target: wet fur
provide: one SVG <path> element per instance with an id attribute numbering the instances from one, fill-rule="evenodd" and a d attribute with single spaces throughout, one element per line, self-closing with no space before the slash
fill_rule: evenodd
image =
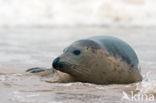
<path id="1" fill-rule="evenodd" d="M 109 52 L 102 50 L 104 49 L 99 49 L 95 51 L 91 48 L 83 47 L 83 50 L 87 52 L 93 59 L 91 61 L 91 58 L 85 58 L 86 63 L 83 63 L 86 65 L 79 64 L 78 63 L 76 68 L 74 68 L 70 67 L 68 71 L 65 71 L 69 74 L 71 74 L 76 81 L 87 82 L 99 84 L 114 84 L 112 83 L 121 84 L 137 82 L 142 80 L 142 77 L 138 69 L 139 68 L 133 67 L 129 64 L 126 63 L 128 62 L 123 61 L 122 58 L 116 58 L 108 53 Z M 60 56 L 62 61 L 68 62 L 68 63 L 73 61 L 71 61 L 63 58 L 69 58 L 69 54 L 68 57 L 64 57 L 67 55 L 63 54 L 64 55 Z"/>
<path id="2" fill-rule="evenodd" d="M 81 40 L 75 42 L 65 49 L 63 54 L 59 56 L 61 61 L 65 63 L 64 70 L 60 71 L 53 69 L 52 68 L 53 72 L 52 72 L 47 75 L 51 75 L 53 83 L 54 82 L 86 82 L 100 84 L 123 84 L 137 82 L 142 80 L 142 77 L 138 68 L 138 60 L 136 55 L 130 47 L 129 45 L 121 41 L 115 38 L 107 37 L 103 37 L 110 41 L 108 43 L 108 41 L 104 44 L 110 44 L 112 45 L 107 45 L 101 44 L 95 41 L 99 40 L 97 39 L 96 38 L 94 42 L 94 38 Z M 76 49 L 80 49 L 83 53 L 79 56 L 74 56 L 72 53 L 73 49 L 74 51 Z M 116 40 L 117 40 L 117 44 L 120 44 L 119 47 L 115 47 L 116 45 Z M 108 47 L 113 46 L 117 49 L 112 49 Z M 115 43 L 111 44 L 110 42 L 111 40 L 115 41 Z M 120 45 L 124 47 L 122 49 Z M 130 54 L 125 54 L 128 53 Z"/>

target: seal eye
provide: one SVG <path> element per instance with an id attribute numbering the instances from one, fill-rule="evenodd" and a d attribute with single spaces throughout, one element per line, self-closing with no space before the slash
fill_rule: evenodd
<path id="1" fill-rule="evenodd" d="M 80 55 L 81 51 L 79 50 L 75 50 L 74 49 L 73 54 L 78 55 Z"/>

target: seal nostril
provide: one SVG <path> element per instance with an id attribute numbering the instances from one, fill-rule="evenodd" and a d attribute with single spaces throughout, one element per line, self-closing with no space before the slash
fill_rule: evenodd
<path id="1" fill-rule="evenodd" d="M 63 62 L 60 62 L 60 58 L 59 57 L 57 58 L 53 61 L 53 64 L 52 64 L 55 69 L 62 68 L 64 64 Z"/>
<path id="2" fill-rule="evenodd" d="M 58 64 L 58 68 L 63 68 L 64 64 L 64 62 L 59 62 Z"/>
<path id="3" fill-rule="evenodd" d="M 56 60 L 55 58 L 52 64 L 52 65 L 55 69 L 57 67 L 57 63 L 58 63 L 60 58 L 56 58 Z"/>
<path id="4" fill-rule="evenodd" d="M 59 62 L 60 58 L 58 57 L 53 61 L 55 62 Z"/>

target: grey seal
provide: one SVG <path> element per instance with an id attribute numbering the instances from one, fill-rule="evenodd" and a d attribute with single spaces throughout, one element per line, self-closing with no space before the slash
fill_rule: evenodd
<path id="1" fill-rule="evenodd" d="M 132 83 L 137 82 L 142 80 L 142 77 L 138 67 L 139 63 L 138 57 L 137 56 L 134 50 L 125 42 L 115 37 L 109 36 L 95 36 L 97 37 L 93 37 L 86 39 L 79 40 L 74 42 L 66 48 L 64 49 L 63 54 L 62 54 L 55 59 L 54 59 L 52 64 L 52 68 L 48 69 L 40 68 L 35 68 L 27 70 L 27 72 L 34 73 L 39 73 L 47 71 L 53 71 L 51 72 L 47 72 L 52 75 L 53 75 L 53 78 L 57 76 L 57 78 L 58 79 L 53 81 L 66 82 L 85 82 L 99 84 L 119 84 Z"/>

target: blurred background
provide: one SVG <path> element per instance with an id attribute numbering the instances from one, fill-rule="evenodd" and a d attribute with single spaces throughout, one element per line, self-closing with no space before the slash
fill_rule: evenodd
<path id="1" fill-rule="evenodd" d="M 51 63 L 54 58 L 61 54 L 63 49 L 74 41 L 98 35 L 108 35 L 115 36 L 127 42 L 134 48 L 137 53 L 139 57 L 141 66 L 145 68 L 154 68 L 156 65 L 156 56 L 155 52 L 156 48 L 155 36 L 156 28 L 156 0 L 0 0 L 0 45 L 1 49 L 0 56 L 1 56 L 0 63 L 0 72 L 14 72 L 18 71 L 22 72 L 26 69 L 30 67 L 37 66 L 47 66 L 51 67 Z"/>
<path id="2" fill-rule="evenodd" d="M 156 1 L 154 0 L 0 0 L 0 26 L 3 27 L 63 27 L 84 26 L 136 26 L 146 27 L 149 26 L 156 26 Z"/>
<path id="3" fill-rule="evenodd" d="M 0 94 L 1 102 L 6 103 L 74 103 L 72 102 L 79 103 L 120 103 L 123 91 L 129 91 L 133 90 L 142 93 L 151 93 L 156 96 L 156 47 L 156 0 L 0 0 Z M 50 83 L 37 77 L 35 78 L 20 74 L 18 73 L 24 73 L 28 68 L 37 67 L 52 67 L 52 63 L 53 59 L 60 55 L 65 47 L 77 40 L 99 35 L 107 35 L 114 36 L 127 42 L 136 52 L 140 62 L 141 72 L 144 77 L 143 82 L 126 85 L 111 85 L 105 86 L 101 85 L 77 83 L 62 84 L 56 83 Z M 138 103 L 143 103 L 139 101 Z"/>

